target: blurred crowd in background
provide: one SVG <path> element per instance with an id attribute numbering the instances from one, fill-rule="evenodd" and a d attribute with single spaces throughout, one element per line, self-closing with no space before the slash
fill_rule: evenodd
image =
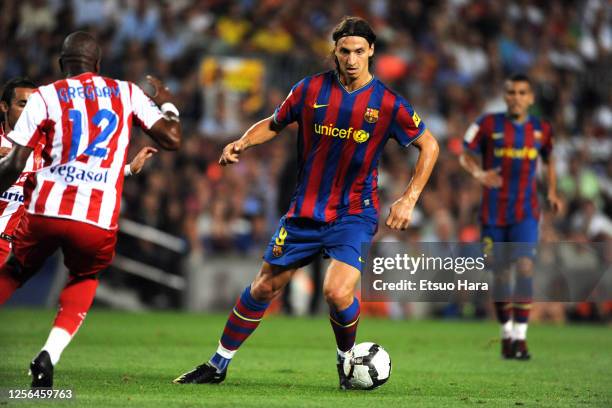
<path id="1" fill-rule="evenodd" d="M 552 122 L 559 190 L 565 202 L 565 213 L 554 219 L 542 199 L 542 241 L 606 241 L 612 238 L 612 77 L 610 73 L 612 46 L 612 6 L 606 0 L 564 1 L 519 0 L 515 1 L 474 0 L 423 1 L 359 0 L 344 1 L 254 0 L 151 1 L 147 0 L 24 0 L 1 2 L 0 11 L 0 78 L 3 82 L 16 75 L 25 75 L 43 85 L 61 77 L 57 62 L 61 42 L 66 34 L 80 28 L 96 35 L 103 47 L 102 74 L 132 81 L 146 89 L 145 74 L 153 74 L 164 80 L 175 94 L 184 128 L 184 145 L 178 153 L 158 153 L 141 174 L 126 180 L 122 216 L 186 239 L 192 251 L 202 251 L 204 256 L 223 254 L 260 254 L 277 225 L 278 219 L 287 209 L 295 181 L 295 127 L 288 128 L 273 142 L 246 152 L 238 165 L 221 169 L 216 162 L 224 144 L 240 136 L 253 122 L 272 114 L 294 83 L 307 75 L 333 68 L 331 30 L 344 15 L 359 15 L 369 20 L 378 36 L 373 73 L 408 99 L 440 143 L 442 151 L 432 178 L 421 198 L 410 232 L 397 234 L 381 226 L 376 239 L 473 242 L 479 239 L 478 209 L 481 196 L 479 184 L 461 170 L 458 160 L 465 128 L 483 112 L 504 110 L 502 89 L 505 76 L 520 71 L 531 75 L 538 98 L 532 112 Z M 379 172 L 382 218 L 409 182 L 417 151 L 390 142 L 386 148 Z M 176 268 L 176 256 L 145 242 L 124 239 L 120 245 L 158 267 L 171 271 Z M 130 156 L 150 141 L 144 134 L 134 133 Z"/>

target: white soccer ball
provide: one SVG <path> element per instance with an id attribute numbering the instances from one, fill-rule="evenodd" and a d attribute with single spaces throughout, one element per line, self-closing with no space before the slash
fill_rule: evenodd
<path id="1" fill-rule="evenodd" d="M 353 387 L 359 389 L 372 390 L 382 385 L 389 379 L 391 372 L 391 362 L 390 357 L 386 350 L 379 345 L 371 342 L 365 342 L 357 345 L 350 351 L 346 355 L 343 366 L 344 372 Z"/>

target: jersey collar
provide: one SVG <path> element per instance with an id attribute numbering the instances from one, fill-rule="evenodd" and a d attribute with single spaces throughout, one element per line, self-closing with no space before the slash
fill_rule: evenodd
<path id="1" fill-rule="evenodd" d="M 341 89 L 349 95 L 353 95 L 361 91 L 366 89 L 374 83 L 375 75 L 371 74 L 372 75 L 369 81 L 360 87 L 352 91 L 349 91 L 344 85 L 341 81 L 340 79 L 337 71 L 334 71 L 334 76 Z"/>
<path id="2" fill-rule="evenodd" d="M 511 119 L 510 114 L 509 116 L 508 112 L 505 112 L 504 114 L 507 120 L 508 120 L 513 124 L 517 126 L 522 126 L 530 122 L 532 117 L 530 113 L 529 115 L 529 112 L 524 121 L 521 122 Z"/>

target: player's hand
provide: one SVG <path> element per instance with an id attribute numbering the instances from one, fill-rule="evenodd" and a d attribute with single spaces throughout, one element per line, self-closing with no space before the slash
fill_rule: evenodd
<path id="1" fill-rule="evenodd" d="M 560 215 L 563 209 L 563 201 L 558 197 L 556 193 L 553 192 L 548 194 L 548 201 L 554 215 Z"/>
<path id="2" fill-rule="evenodd" d="M 230 143 L 224 147 L 222 154 L 219 160 L 219 164 L 223 166 L 230 164 L 238 163 L 240 154 L 244 151 L 245 147 L 245 143 L 241 140 L 237 140 L 237 141 Z"/>
<path id="3" fill-rule="evenodd" d="M 145 162 L 151 157 L 159 151 L 156 148 L 148 146 L 140 150 L 130 163 L 130 170 L 132 174 L 139 174 L 143 167 Z"/>
<path id="4" fill-rule="evenodd" d="M 386 221 L 386 226 L 394 230 L 404 230 L 408 228 L 410 224 L 412 217 L 412 213 L 414 208 L 415 202 L 406 198 L 402 197 L 394 202 L 391 207 L 389 215 Z"/>
<path id="5" fill-rule="evenodd" d="M 486 187 L 491 188 L 498 188 L 502 186 L 503 180 L 499 173 L 500 173 L 501 169 L 499 167 L 492 169 L 479 171 L 479 172 L 475 174 L 475 178 L 482 184 Z"/>
<path id="6" fill-rule="evenodd" d="M 0 147 L 0 157 L 4 157 L 8 155 L 12 149 L 11 147 Z"/>
<path id="7" fill-rule="evenodd" d="M 147 74 L 146 78 L 149 83 L 154 90 L 153 94 L 147 94 L 159 107 L 164 103 L 172 101 L 172 95 L 169 89 L 162 81 L 155 77 Z"/>

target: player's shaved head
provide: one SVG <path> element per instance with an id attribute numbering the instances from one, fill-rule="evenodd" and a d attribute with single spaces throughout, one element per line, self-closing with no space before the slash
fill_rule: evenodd
<path id="1" fill-rule="evenodd" d="M 72 75 L 87 71 L 98 71 L 101 54 L 101 50 L 95 38 L 89 33 L 82 31 L 77 31 L 68 35 L 63 42 L 60 58 L 60 64 L 63 72 L 67 74 Z"/>

